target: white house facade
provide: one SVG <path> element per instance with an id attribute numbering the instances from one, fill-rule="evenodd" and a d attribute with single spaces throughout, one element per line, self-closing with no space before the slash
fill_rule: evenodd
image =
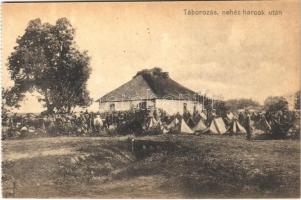
<path id="1" fill-rule="evenodd" d="M 202 111 L 203 107 L 202 104 L 198 103 L 197 101 L 181 100 L 156 99 L 152 100 L 139 100 L 129 101 L 117 102 L 119 101 L 113 102 L 100 102 L 99 105 L 99 111 L 102 112 L 126 111 L 130 110 L 139 109 L 157 110 L 161 109 L 165 111 L 167 114 L 172 115 L 178 113 L 182 115 L 185 111 L 190 111 L 188 112 L 192 113 L 195 111 Z"/>

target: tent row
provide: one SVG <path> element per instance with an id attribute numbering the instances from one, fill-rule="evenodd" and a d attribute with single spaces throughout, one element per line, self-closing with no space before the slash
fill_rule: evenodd
<path id="1" fill-rule="evenodd" d="M 246 131 L 244 127 L 239 123 L 237 119 L 233 119 L 229 127 L 227 128 L 222 118 L 220 117 L 214 118 L 211 122 L 208 128 L 207 125 L 206 127 L 204 120 L 200 119 L 198 123 L 193 127 L 192 128 L 188 126 L 188 125 L 182 117 L 182 119 L 178 119 L 177 117 L 171 121 L 168 125 L 164 126 L 162 124 L 158 119 L 158 121 L 153 117 L 151 117 L 146 124 L 144 128 L 147 130 L 158 128 L 164 133 L 172 133 L 193 134 L 199 134 L 203 133 L 220 134 L 230 133 L 235 134 L 246 134 Z"/>

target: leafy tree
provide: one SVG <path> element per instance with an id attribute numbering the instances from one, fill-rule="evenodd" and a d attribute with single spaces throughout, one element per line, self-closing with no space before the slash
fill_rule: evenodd
<path id="1" fill-rule="evenodd" d="M 225 117 L 227 112 L 229 109 L 224 101 L 219 100 L 214 102 L 214 107 L 216 110 L 216 114 L 219 116 Z"/>
<path id="2" fill-rule="evenodd" d="M 260 106 L 259 103 L 251 99 L 246 99 L 242 98 L 244 99 L 234 99 L 228 100 L 226 101 L 226 105 L 230 110 L 234 110 L 243 109 L 251 106 L 252 107 L 256 107 Z"/>
<path id="3" fill-rule="evenodd" d="M 201 96 L 200 98 L 200 102 L 203 103 L 204 103 L 204 108 L 207 110 L 211 110 L 212 108 L 212 99 L 209 98 L 205 96 Z"/>
<path id="4" fill-rule="evenodd" d="M 12 90 L 19 97 L 19 101 L 23 99 L 22 94 L 26 92 L 36 90 L 43 96 L 39 100 L 47 108 L 47 112 L 69 112 L 76 106 L 84 106 L 90 103 L 89 93 L 86 88 L 86 83 L 90 75 L 91 70 L 89 66 L 90 59 L 86 51 L 81 52 L 76 48 L 74 40 L 75 30 L 66 18 L 61 18 L 57 20 L 55 26 L 48 23 L 41 23 L 41 19 L 35 19 L 30 21 L 23 35 L 18 37 L 16 46 L 8 59 L 8 67 L 11 78 L 14 82 Z"/>
<path id="5" fill-rule="evenodd" d="M 264 107 L 267 112 L 272 112 L 283 111 L 287 111 L 288 109 L 288 104 L 287 100 L 283 97 L 279 96 L 274 96 L 276 97 L 268 97 L 264 102 Z"/>
<path id="6" fill-rule="evenodd" d="M 6 120 L 7 116 L 8 109 L 7 108 L 6 102 L 7 90 L 6 91 L 3 87 L 2 90 L 2 94 L 1 105 L 2 119 L 2 123 Z"/>
<path id="7" fill-rule="evenodd" d="M 6 89 L 2 87 L 2 93 L 1 106 L 2 122 L 6 121 L 8 115 L 7 115 L 10 110 L 13 107 L 18 108 L 21 106 L 18 104 L 19 100 L 19 99 L 23 98 L 22 94 L 19 93 L 14 90 L 16 88 L 12 89 L 13 88 Z"/>
<path id="8" fill-rule="evenodd" d="M 2 110 L 8 110 L 13 107 L 18 108 L 20 107 L 19 103 L 20 99 L 24 98 L 24 94 L 23 94 L 19 92 L 17 87 L 10 88 L 6 88 L 6 89 L 2 87 Z"/>
<path id="9" fill-rule="evenodd" d="M 296 91 L 295 98 L 295 106 L 294 104 L 295 109 L 300 109 L 300 91 L 298 91 L 297 93 Z"/>

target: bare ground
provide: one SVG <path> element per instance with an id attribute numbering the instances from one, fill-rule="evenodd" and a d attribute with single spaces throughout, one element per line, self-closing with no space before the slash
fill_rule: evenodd
<path id="1" fill-rule="evenodd" d="M 3 160 L 2 165 L 3 175 L 2 180 L 4 197 L 55 198 L 63 197 L 68 198 L 194 198 L 253 197 L 257 198 L 268 197 L 300 197 L 300 146 L 299 141 L 287 140 L 259 140 L 251 142 L 247 141 L 242 137 L 217 136 L 209 135 L 195 136 L 175 135 L 163 136 L 157 136 L 136 138 L 140 141 L 165 141 L 169 143 L 159 143 L 159 147 L 155 146 L 142 145 L 140 150 L 137 146 L 133 154 L 127 137 L 55 137 L 2 141 Z M 166 148 L 162 145 L 173 146 L 173 148 Z"/>

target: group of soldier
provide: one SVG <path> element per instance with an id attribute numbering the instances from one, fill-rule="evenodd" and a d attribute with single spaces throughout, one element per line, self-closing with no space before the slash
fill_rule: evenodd
<path id="1" fill-rule="evenodd" d="M 37 130 L 54 135 L 60 134 L 67 135 L 99 135 L 103 131 L 116 128 L 117 127 L 121 127 L 129 121 L 132 121 L 141 122 L 151 114 L 154 117 L 158 119 L 162 122 L 168 122 L 172 120 L 172 116 L 165 115 L 163 111 L 159 112 L 146 113 L 136 112 L 128 112 L 98 113 L 88 112 L 84 112 L 69 114 L 54 114 L 39 116 L 28 114 L 21 116 L 14 114 L 3 119 L 2 122 L 3 132 L 6 132 L 9 138 L 15 135 L 22 135 L 22 133 L 37 132 Z M 274 112 L 276 113 L 268 112 L 269 113 L 251 112 L 247 110 L 240 112 L 234 116 L 239 122 L 239 123 L 245 127 L 247 134 L 247 139 L 250 140 L 252 136 L 252 131 L 256 123 L 264 124 L 265 132 L 271 132 L 274 127 L 282 128 L 284 124 L 290 127 L 290 123 L 297 117 L 288 112 Z M 195 112 L 191 114 L 189 112 L 183 113 L 182 117 L 186 121 L 188 125 L 192 126 L 198 122 L 202 117 L 208 127 L 214 117 L 217 117 L 214 111 L 203 112 Z M 226 114 L 223 118 L 226 124 L 228 119 Z"/>
<path id="2" fill-rule="evenodd" d="M 8 137 L 16 136 L 32 132 L 43 132 L 55 135 L 58 134 L 72 135 L 76 135 L 92 133 L 99 133 L 104 126 L 107 125 L 98 113 L 80 112 L 82 113 L 70 114 L 54 114 L 42 116 L 38 116 L 30 114 L 27 114 L 22 116 L 15 114 L 8 116 L 2 120 L 2 126 L 4 127 L 4 131 L 8 133 Z"/>

